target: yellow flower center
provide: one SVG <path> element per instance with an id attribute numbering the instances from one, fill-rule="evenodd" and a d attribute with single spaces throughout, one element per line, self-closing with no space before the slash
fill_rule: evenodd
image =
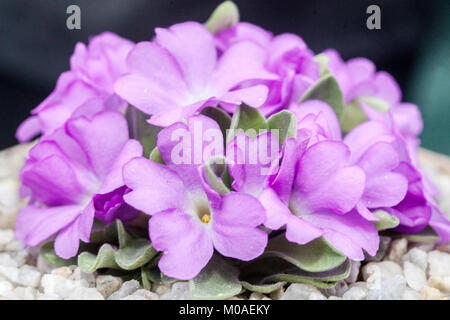
<path id="1" fill-rule="evenodd" d="M 201 221 L 204 223 L 208 223 L 211 219 L 210 215 L 209 214 L 205 214 L 201 217 Z"/>

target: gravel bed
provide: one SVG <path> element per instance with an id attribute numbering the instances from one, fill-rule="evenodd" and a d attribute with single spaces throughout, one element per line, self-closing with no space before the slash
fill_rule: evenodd
<path id="1" fill-rule="evenodd" d="M 188 282 L 180 281 L 169 286 L 152 284 L 151 291 L 143 289 L 137 280 L 124 281 L 120 278 L 109 275 L 89 274 L 83 272 L 76 266 L 53 268 L 39 254 L 39 250 L 32 248 L 24 249 L 22 243 L 14 239 L 14 223 L 17 212 L 26 204 L 18 198 L 18 173 L 30 145 L 21 145 L 0 152 L 0 299 L 55 300 L 106 300 L 149 300 L 190 299 Z M 450 296 L 450 244 L 435 248 L 428 244 L 409 243 L 403 238 L 392 240 L 387 237 L 381 237 L 382 247 L 376 257 L 376 261 L 353 262 L 350 276 L 345 280 L 340 281 L 333 289 L 318 289 L 310 285 L 302 284 L 294 284 L 288 285 L 268 295 L 246 292 L 230 299 L 237 300 L 243 299 L 258 300 L 298 300 L 366 300 L 403 299 L 448 300 Z M 442 193 L 438 199 L 443 211 L 450 217 L 450 161 L 447 157 L 441 156 L 425 150 L 421 150 L 420 157 L 425 169 Z"/>

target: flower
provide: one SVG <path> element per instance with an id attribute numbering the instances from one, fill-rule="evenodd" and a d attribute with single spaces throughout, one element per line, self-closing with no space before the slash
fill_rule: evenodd
<path id="1" fill-rule="evenodd" d="M 339 122 L 335 113 L 331 107 L 327 103 L 317 100 L 309 100 L 299 104 L 294 102 L 289 106 L 289 110 L 296 116 L 297 122 L 297 136 L 303 139 L 308 139 L 308 144 L 310 145 L 323 140 L 341 140 L 342 138 Z"/>
<path id="2" fill-rule="evenodd" d="M 250 41 L 256 44 L 262 48 L 267 52 L 267 59 L 264 65 L 269 71 L 277 74 L 280 79 L 270 79 L 263 82 L 268 86 L 269 90 L 268 100 L 258 109 L 266 116 L 271 114 L 281 109 L 288 107 L 291 102 L 297 102 L 306 90 L 320 78 L 319 66 L 314 60 L 314 54 L 300 37 L 294 34 L 286 33 L 274 36 L 269 32 L 255 25 L 246 22 L 242 22 L 233 26 L 218 33 L 215 38 L 217 46 L 220 51 L 224 51 L 231 46 L 243 42 Z"/>
<path id="3" fill-rule="evenodd" d="M 277 183 L 292 186 L 292 190 L 284 210 L 276 212 L 276 216 L 266 218 L 278 222 L 271 227 L 278 227 L 286 224 L 286 237 L 289 241 L 304 244 L 318 237 L 322 236 L 349 258 L 355 260 L 364 260 L 363 248 L 372 256 L 376 253 L 379 243 L 378 233 L 373 223 L 360 216 L 354 208 L 360 200 L 364 192 L 366 177 L 364 172 L 361 168 L 350 163 L 350 151 L 346 145 L 340 141 L 323 140 L 299 151 L 298 143 L 291 138 L 285 143 L 288 143 L 280 169 L 281 174 L 277 176 Z M 286 199 L 286 195 L 276 189 L 279 195 Z M 283 166 L 288 167 L 283 170 Z"/>
<path id="4" fill-rule="evenodd" d="M 401 159 L 397 147 L 399 143 L 394 135 L 389 134 L 382 123 L 374 121 L 368 121 L 358 126 L 349 132 L 345 137 L 344 142 L 351 150 L 351 162 L 357 165 L 363 169 L 366 175 L 366 185 L 360 201 L 357 206 L 358 211 L 364 218 L 374 221 L 378 220 L 368 208 L 376 209 L 374 208 L 392 207 L 398 205 L 405 197 L 408 187 L 408 181 L 406 177 L 396 171 L 401 162 Z"/>
<path id="5" fill-rule="evenodd" d="M 188 117 L 188 124 L 178 122 L 162 130 L 158 136 L 157 145 L 166 166 L 141 157 L 132 160 L 125 165 L 123 173 L 125 183 L 132 191 L 123 196 L 125 201 L 137 209 L 152 216 L 149 222 L 149 235 L 155 249 L 162 251 L 163 255 L 158 265 L 161 271 L 168 276 L 186 280 L 196 276 L 212 257 L 214 249 L 224 256 L 246 261 L 251 260 L 263 253 L 267 243 L 267 233 L 257 228 L 265 221 L 265 212 L 258 200 L 251 196 L 240 192 L 232 192 L 220 195 L 211 188 L 202 177 L 203 163 L 212 156 L 223 154 L 223 144 L 221 132 L 216 122 L 203 116 Z M 173 155 L 181 151 L 193 156 L 184 159 L 195 159 L 195 153 L 199 152 L 201 163 L 191 162 L 178 163 Z M 205 141 L 209 131 L 216 131 L 219 141 Z M 203 158 L 201 157 L 213 143 L 215 151 Z M 179 137 L 182 137 L 183 148 L 179 148 Z"/>
<path id="6" fill-rule="evenodd" d="M 132 42 L 109 32 L 105 32 L 91 39 L 87 48 L 83 43 L 78 43 L 71 58 L 71 70 L 61 74 L 53 91 L 44 101 L 31 111 L 32 115 L 20 125 L 16 133 L 17 139 L 21 142 L 28 141 L 40 133 L 47 135 L 63 125 L 75 112 L 79 115 L 85 112 L 93 113 L 92 108 L 96 111 L 100 109 L 121 110 L 126 107 L 126 103 L 113 92 L 113 84 L 117 77 L 126 71 L 125 58 L 133 46 Z"/>
<path id="7" fill-rule="evenodd" d="M 55 250 L 57 255 L 65 259 L 76 256 L 79 246 L 79 240 L 89 242 L 94 216 L 107 222 L 117 218 L 131 219 L 136 214 L 135 210 L 124 204 L 122 195 L 126 193 L 122 177 L 122 165 L 130 159 L 142 155 L 142 147 L 138 141 L 129 139 L 127 123 L 121 113 L 110 111 L 103 111 L 88 118 L 83 116 L 69 119 L 65 125 L 43 138 L 30 150 L 28 158 L 20 173 L 22 185 L 22 194 L 30 197 L 29 205 L 20 211 L 16 223 L 16 237 L 24 242 L 28 246 L 36 246 L 55 234 Z"/>
<path id="8" fill-rule="evenodd" d="M 212 35 L 200 24 L 193 21 L 174 25 L 167 29 L 157 28 L 155 42 L 141 42 L 131 51 L 127 59 L 129 69 L 129 73 L 119 78 L 115 85 L 115 90 L 118 95 L 143 112 L 152 116 L 149 121 L 153 125 L 167 126 L 187 117 L 207 106 L 214 106 L 218 104 L 229 109 L 243 102 L 251 106 L 258 106 L 264 103 L 267 96 L 267 88 L 263 85 L 249 86 L 233 90 L 238 86 L 250 80 L 277 79 L 276 75 L 266 71 L 263 65 L 266 58 L 266 52 L 253 43 L 248 41 L 236 44 L 228 49 L 218 58 Z"/>

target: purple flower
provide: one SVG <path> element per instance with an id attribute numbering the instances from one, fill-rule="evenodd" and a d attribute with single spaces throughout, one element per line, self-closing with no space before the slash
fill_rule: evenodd
<path id="1" fill-rule="evenodd" d="M 265 115 L 269 115 L 280 109 L 287 107 L 290 102 L 298 101 L 304 92 L 314 83 L 318 80 L 320 76 L 318 64 L 314 60 L 314 54 L 300 37 L 294 34 L 287 33 L 276 36 L 274 36 L 269 32 L 253 24 L 242 22 L 222 31 L 216 35 L 216 42 L 219 50 L 224 51 L 231 46 L 242 42 L 251 41 L 267 51 L 268 57 L 265 63 L 265 67 L 270 71 L 279 75 L 279 79 L 274 79 L 263 81 L 269 88 L 269 94 L 265 104 L 258 109 Z"/>
<path id="2" fill-rule="evenodd" d="M 137 140 L 129 140 L 127 122 L 119 112 L 103 111 L 89 118 L 81 117 L 68 120 L 65 126 L 42 138 L 39 143 L 30 150 L 28 158 L 21 171 L 22 195 L 30 197 L 29 205 L 19 213 L 16 224 L 16 237 L 24 242 L 28 246 L 36 246 L 55 234 L 55 252 L 64 259 L 76 256 L 79 246 L 79 241 L 89 242 L 94 215 L 107 223 L 115 218 L 132 218 L 136 211 L 123 203 L 123 196 L 126 192 L 122 177 L 122 165 L 130 159 L 142 155 L 142 147 Z"/>
<path id="3" fill-rule="evenodd" d="M 358 212 L 364 217 L 369 220 L 378 220 L 369 209 L 395 206 L 403 200 L 406 194 L 408 187 L 408 181 L 406 177 L 396 171 L 400 163 L 401 159 L 396 147 L 396 138 L 384 129 L 384 124 L 374 121 L 368 121 L 358 126 L 348 133 L 344 141 L 351 151 L 351 162 L 357 165 L 363 169 L 366 175 L 366 185 L 360 201 L 357 206 Z"/>
<path id="4" fill-rule="evenodd" d="M 168 29 L 157 28 L 155 42 L 141 42 L 131 51 L 127 59 L 130 72 L 116 82 L 115 89 L 118 95 L 145 113 L 152 116 L 149 122 L 155 125 L 166 126 L 188 117 L 206 106 L 220 105 L 231 110 L 234 106 L 244 102 L 249 105 L 257 107 L 263 104 L 267 96 L 267 88 L 263 85 L 248 85 L 244 87 L 235 89 L 236 87 L 252 80 L 271 79 L 277 79 L 276 75 L 265 70 L 263 64 L 266 59 L 266 52 L 260 47 L 249 41 L 239 43 L 229 48 L 218 59 L 213 37 L 201 24 L 194 22 L 188 22 L 174 25 Z"/>
<path id="5" fill-rule="evenodd" d="M 76 44 L 74 53 L 71 58 L 71 70 L 61 74 L 54 90 L 41 104 L 31 111 L 32 115 L 20 125 L 16 133 L 17 139 L 21 142 L 28 141 L 40 133 L 47 135 L 63 125 L 71 116 L 74 112 L 81 114 L 88 111 L 92 114 L 92 108 L 98 109 L 120 110 L 126 107 L 126 103 L 113 92 L 113 85 L 118 76 L 126 71 L 125 58 L 133 46 L 133 43 L 112 33 L 106 32 L 91 39 L 88 47 L 81 43 Z"/>
<path id="6" fill-rule="evenodd" d="M 356 207 L 364 193 L 366 182 L 366 176 L 363 170 L 350 162 L 350 150 L 340 139 L 340 133 L 336 117 L 329 106 L 319 101 L 313 101 L 291 108 L 297 114 L 300 125 L 305 124 L 305 119 L 310 118 L 307 125 L 299 127 L 297 138 L 289 138 L 285 141 L 281 164 L 277 171 L 270 170 L 271 175 L 262 175 L 257 165 L 229 165 L 229 172 L 234 177 L 233 188 L 255 195 L 266 210 L 265 226 L 273 230 L 286 226 L 286 238 L 293 243 L 304 244 L 322 236 L 351 259 L 358 260 L 364 259 L 363 248 L 372 256 L 377 252 L 379 242 L 378 233 L 373 223 L 358 214 Z M 237 136 L 227 146 L 227 158 L 230 149 L 251 150 L 251 147 L 243 147 L 237 143 Z M 256 145 L 261 134 L 251 141 Z M 271 159 L 277 160 L 278 154 Z"/>
<path id="7" fill-rule="evenodd" d="M 124 181 L 132 191 L 124 195 L 125 202 L 152 216 L 149 222 L 149 233 L 154 248 L 164 253 L 158 265 L 160 270 L 168 276 L 180 279 L 190 279 L 196 276 L 211 258 L 215 249 L 222 255 L 246 261 L 253 259 L 263 253 L 267 243 L 267 234 L 258 228 L 265 220 L 264 207 L 253 197 L 244 193 L 232 192 L 220 195 L 211 188 L 202 177 L 202 163 L 212 156 L 223 155 L 223 145 L 222 134 L 216 122 L 203 116 L 188 117 L 188 124 L 178 122 L 162 130 L 158 135 L 157 146 L 166 165 L 162 165 L 144 158 L 136 158 L 126 164 L 123 171 Z"/>
<path id="8" fill-rule="evenodd" d="M 308 144 L 311 145 L 317 142 L 325 140 L 341 140 L 342 138 L 339 122 L 335 113 L 331 107 L 327 103 L 316 100 L 310 100 L 299 104 L 297 103 L 293 103 L 289 106 L 289 110 L 296 116 L 297 122 L 297 136 L 303 139 L 308 139 Z"/>

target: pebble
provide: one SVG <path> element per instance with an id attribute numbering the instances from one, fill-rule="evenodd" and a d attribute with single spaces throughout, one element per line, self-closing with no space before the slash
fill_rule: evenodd
<path id="1" fill-rule="evenodd" d="M 304 284 L 298 283 L 292 283 L 286 290 L 284 294 L 280 300 L 325 300 L 326 298 L 317 288 L 311 285 Z"/>
<path id="2" fill-rule="evenodd" d="M 423 287 L 427 284 L 427 281 L 425 272 L 421 268 L 410 262 L 406 261 L 403 265 L 403 271 L 408 285 L 413 289 L 419 292 L 421 291 Z"/>
<path id="3" fill-rule="evenodd" d="M 94 288 L 78 287 L 76 287 L 73 292 L 70 293 L 66 299 L 67 300 L 104 300 L 104 298 L 102 294 Z"/>
<path id="4" fill-rule="evenodd" d="M 155 293 L 144 289 L 139 289 L 132 294 L 126 297 L 121 299 L 122 300 L 159 300 L 159 296 Z"/>
<path id="5" fill-rule="evenodd" d="M 162 296 L 166 294 L 169 294 L 171 290 L 171 287 L 167 285 L 163 284 L 152 283 L 152 291 L 159 295 L 160 296 Z"/>
<path id="6" fill-rule="evenodd" d="M 421 294 L 421 299 L 426 300 L 448 300 L 448 297 L 443 294 L 440 290 L 430 287 L 426 286 L 422 289 Z"/>
<path id="7" fill-rule="evenodd" d="M 428 253 L 429 275 L 432 276 L 442 276 L 440 277 L 450 276 L 450 254 L 443 252 L 435 250 Z"/>
<path id="8" fill-rule="evenodd" d="M 35 267 L 28 265 L 24 265 L 19 268 L 14 267 L 10 266 L 0 266 L 0 276 L 16 285 L 31 287 L 35 288 L 39 285 L 41 274 Z"/>
<path id="9" fill-rule="evenodd" d="M 77 288 L 82 287 L 88 287 L 87 283 L 82 280 L 72 280 L 60 275 L 56 274 L 45 274 L 41 280 L 41 285 L 44 294 L 55 294 L 59 296 L 63 299 L 69 298 Z"/>
<path id="10" fill-rule="evenodd" d="M 171 300 L 187 300 L 191 299 L 190 289 L 189 286 L 189 282 L 185 281 L 181 281 L 173 284 L 170 293 L 171 294 L 167 297 Z"/>
<path id="11" fill-rule="evenodd" d="M 108 300 L 119 300 L 128 296 L 140 289 L 140 285 L 138 281 L 136 280 L 130 280 L 123 283 L 121 288 L 115 292 L 111 294 L 108 298 Z"/>
<path id="12" fill-rule="evenodd" d="M 116 277 L 109 275 L 101 275 L 96 278 L 96 287 L 99 292 L 104 296 L 102 297 L 108 298 L 110 295 L 119 290 L 122 284 L 122 279 L 118 277 Z"/>
<path id="13" fill-rule="evenodd" d="M 354 286 L 348 290 L 343 294 L 342 299 L 345 300 L 365 300 L 367 297 L 367 290 L 360 286 Z"/>
<path id="14" fill-rule="evenodd" d="M 273 300 L 280 300 L 284 294 L 285 290 L 284 286 L 281 286 L 281 287 L 271 293 L 270 293 L 269 297 Z"/>
<path id="15" fill-rule="evenodd" d="M 424 271 L 426 271 L 428 265 L 427 258 L 427 252 L 416 247 L 410 250 L 402 257 L 402 261 L 405 263 L 407 261 L 412 263 L 423 270 Z"/>
<path id="16" fill-rule="evenodd" d="M 404 256 L 407 251 L 407 247 L 408 243 L 406 239 L 404 238 L 400 238 L 402 239 L 396 239 L 392 241 L 391 247 L 388 254 L 387 259 L 395 262 L 399 263 L 402 261 L 402 257 Z"/>
<path id="17" fill-rule="evenodd" d="M 430 286 L 431 286 L 437 289 L 450 293 L 450 276 L 431 276 L 428 281 Z"/>

